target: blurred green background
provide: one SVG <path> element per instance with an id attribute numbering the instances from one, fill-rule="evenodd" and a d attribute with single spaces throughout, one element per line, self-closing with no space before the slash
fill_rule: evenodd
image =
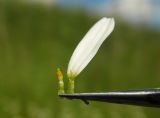
<path id="1" fill-rule="evenodd" d="M 159 110 L 158 108 L 150 108 L 133 106 L 91 102 L 87 107 L 83 102 L 76 100 L 72 101 L 58 98 L 57 93 L 57 84 L 56 71 L 57 67 L 61 67 L 65 77 L 65 82 L 67 82 L 66 74 L 68 62 L 75 47 L 92 25 L 102 17 L 93 15 L 87 13 L 81 9 L 67 10 L 57 6 L 48 7 L 38 4 L 33 5 L 16 2 L 1 2 L 0 7 L 0 118 L 89 118 L 87 117 L 96 118 L 145 118 L 160 117 Z M 76 83 L 76 92 L 97 92 L 113 90 L 136 89 L 158 87 L 160 86 L 160 34 L 158 31 L 152 30 L 144 26 L 137 27 L 133 27 L 119 19 L 120 18 L 115 16 L 116 25 L 113 32 L 103 44 L 96 56 L 91 62 L 77 78 Z"/>

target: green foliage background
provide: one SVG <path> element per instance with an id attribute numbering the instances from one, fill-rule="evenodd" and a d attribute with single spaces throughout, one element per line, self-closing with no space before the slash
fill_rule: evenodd
<path id="1" fill-rule="evenodd" d="M 59 7 L 47 7 L 39 5 L 28 5 L 16 3 L 1 3 L 0 6 L 0 117 L 3 118 L 86 118 L 90 117 L 95 118 L 141 118 L 160 117 L 159 109 L 133 106 L 91 102 L 89 106 L 80 101 L 72 101 L 61 99 L 57 96 L 57 87 L 56 68 L 61 67 L 65 76 L 66 76 L 67 65 L 70 57 L 75 47 L 89 29 L 100 17 L 91 15 L 86 13 L 82 10 L 66 10 Z M 127 23 L 118 21 L 120 19 L 115 17 L 116 23 L 115 30 L 104 43 L 96 56 L 81 74 L 77 77 L 76 84 L 76 92 L 97 92 L 113 90 L 134 89 L 158 87 L 160 86 L 160 36 L 159 32 L 147 29 L 147 27 L 130 27 Z M 64 82 L 67 82 L 66 77 Z"/>

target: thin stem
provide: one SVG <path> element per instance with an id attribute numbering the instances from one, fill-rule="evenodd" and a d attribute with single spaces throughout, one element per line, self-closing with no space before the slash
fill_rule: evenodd
<path id="1" fill-rule="evenodd" d="M 60 80 L 59 83 L 59 87 L 58 94 L 64 94 L 65 93 L 64 90 L 64 84 L 63 80 Z"/>
<path id="2" fill-rule="evenodd" d="M 70 94 L 73 94 L 74 92 L 74 79 L 70 78 L 69 77 L 68 86 L 68 91 L 66 91 Z"/>

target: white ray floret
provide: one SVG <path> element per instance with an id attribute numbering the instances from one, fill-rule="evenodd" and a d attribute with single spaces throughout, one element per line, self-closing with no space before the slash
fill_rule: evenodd
<path id="1" fill-rule="evenodd" d="M 115 25 L 114 19 L 112 18 L 105 18 L 105 17 L 101 19 L 91 28 L 80 42 L 74 51 L 71 57 L 68 67 L 67 74 L 69 78 L 75 78 L 88 64 L 91 60 L 96 54 L 101 45 L 104 41 L 109 35 L 113 30 Z"/>

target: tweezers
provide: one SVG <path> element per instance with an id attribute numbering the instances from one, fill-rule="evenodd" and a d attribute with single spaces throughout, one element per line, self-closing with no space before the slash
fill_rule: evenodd
<path id="1" fill-rule="evenodd" d="M 100 93 L 83 93 L 65 94 L 59 94 L 59 96 L 64 98 L 71 99 L 79 99 L 83 101 L 87 104 L 89 104 L 89 101 L 91 101 L 105 102 L 112 103 L 124 104 L 133 105 L 141 106 L 152 107 L 160 107 L 160 88 L 153 88 L 151 89 L 132 90 L 118 90 Z"/>

